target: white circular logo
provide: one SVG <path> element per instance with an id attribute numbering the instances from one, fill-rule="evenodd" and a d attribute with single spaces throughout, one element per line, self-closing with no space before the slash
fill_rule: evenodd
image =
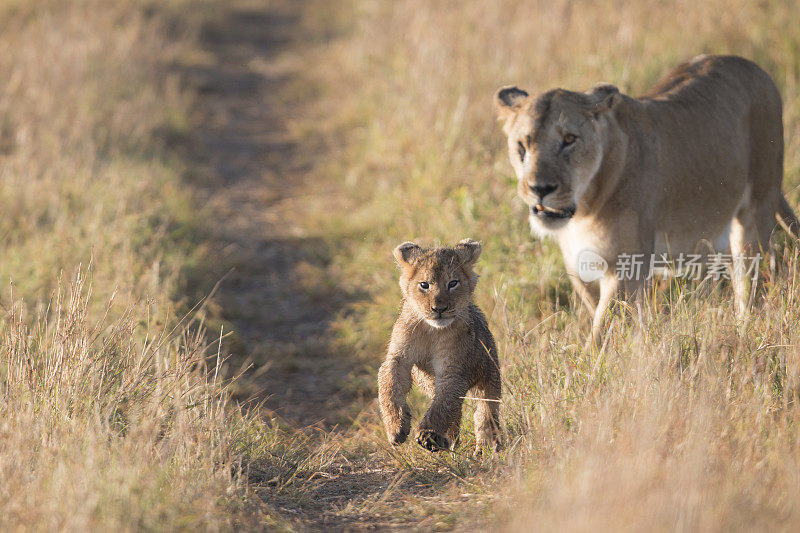
<path id="1" fill-rule="evenodd" d="M 584 249 L 578 253 L 577 258 L 576 270 L 579 277 L 583 282 L 588 283 L 600 280 L 605 274 L 608 268 L 606 260 L 593 250 L 589 249 Z"/>

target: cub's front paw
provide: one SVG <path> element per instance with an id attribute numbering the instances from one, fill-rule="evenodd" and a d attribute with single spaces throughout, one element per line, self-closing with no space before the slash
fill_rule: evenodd
<path id="1" fill-rule="evenodd" d="M 435 452 L 449 449 L 450 443 L 448 438 L 429 429 L 418 429 L 416 436 L 416 440 L 419 445 L 430 451 Z"/>
<path id="2" fill-rule="evenodd" d="M 387 436 L 390 443 L 396 446 L 403 444 L 406 440 L 410 432 L 410 420 L 403 420 L 400 427 L 392 428 L 387 428 Z"/>

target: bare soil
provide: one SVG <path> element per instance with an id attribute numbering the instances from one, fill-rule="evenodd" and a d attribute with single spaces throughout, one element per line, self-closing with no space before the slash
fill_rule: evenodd
<path id="1" fill-rule="evenodd" d="M 335 205 L 334 192 L 310 181 L 321 148 L 291 132 L 291 125 L 304 111 L 286 101 L 287 92 L 307 67 L 302 54 L 304 42 L 297 26 L 303 2 L 262 2 L 238 1 L 220 2 L 201 30 L 201 45 L 205 58 L 201 63 L 182 68 L 185 80 L 199 95 L 193 118 L 193 133 L 187 151 L 191 171 L 188 181 L 198 189 L 214 250 L 208 255 L 219 261 L 210 270 L 222 280 L 214 296 L 222 318 L 233 330 L 231 373 L 251 367 L 239 381 L 236 399 L 253 402 L 299 427 L 314 426 L 329 428 L 346 420 L 349 405 L 360 400 L 345 388 L 355 364 L 332 348 L 328 332 L 331 319 L 348 297 L 328 290 L 316 295 L 302 272 L 321 272 L 327 267 L 326 243 L 308 232 L 303 223 L 303 212 L 311 205 Z"/>

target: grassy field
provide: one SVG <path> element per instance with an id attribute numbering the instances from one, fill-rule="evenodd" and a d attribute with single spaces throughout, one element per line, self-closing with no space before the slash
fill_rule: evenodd
<path id="1" fill-rule="evenodd" d="M 784 191 L 794 207 L 800 199 L 800 35 L 794 2 L 729 0 L 621 3 L 603 1 L 335 2 L 172 0 L 168 3 L 35 0 L 0 0 L 0 272 L 3 276 L 0 358 L 0 526 L 4 529 L 178 529 L 400 527 L 441 530 L 494 528 L 679 530 L 790 529 L 800 518 L 800 406 L 800 283 L 796 250 L 787 249 L 781 274 L 769 280 L 752 316 L 737 322 L 729 286 L 666 284 L 651 293 L 641 314 L 611 323 L 606 347 L 600 355 L 582 350 L 590 319 L 574 298 L 555 243 L 531 239 L 491 100 L 497 86 L 515 83 L 537 92 L 557 86 L 581 90 L 605 80 L 636 96 L 670 67 L 699 53 L 735 53 L 754 59 L 775 78 L 783 96 L 786 151 Z M 288 148 L 274 157 L 303 158 L 284 178 L 299 183 L 281 212 L 320 260 L 293 266 L 292 290 L 336 297 L 325 338 L 267 350 L 280 364 L 280 380 L 301 379 L 287 363 L 301 351 L 339 354 L 349 371 L 331 390 L 349 399 L 346 409 L 336 411 L 335 427 L 305 428 L 230 400 L 230 391 L 257 389 L 257 375 L 228 380 L 248 358 L 248 338 L 218 339 L 231 325 L 228 299 L 195 306 L 213 288 L 228 260 L 208 231 L 234 219 L 197 204 L 195 163 L 180 148 L 204 131 L 193 112 L 203 95 L 177 72 L 209 63 L 203 32 L 236 10 L 242 17 L 262 13 L 267 24 L 293 25 L 279 55 L 243 62 L 270 74 L 270 64 L 301 64 L 258 105 L 281 107 Z M 461 451 L 433 456 L 415 445 L 387 445 L 374 402 L 376 373 L 400 299 L 391 249 L 400 242 L 451 243 L 466 237 L 483 241 L 478 296 L 498 342 L 505 382 L 503 416 L 507 450 L 478 460 L 470 457 L 471 417 L 466 417 Z M 414 393 L 416 420 L 426 402 Z M 254 315 L 249 328 L 270 327 Z M 231 351 L 230 364 L 217 365 Z"/>
<path id="2" fill-rule="evenodd" d="M 167 17 L 156 14 L 143 2 L 72 1 L 0 1 L 0 188 L 0 270 L 3 280 L 0 337 L 0 525 L 3 530 L 123 530 L 232 527 L 246 502 L 231 451 L 248 422 L 226 411 L 227 392 L 212 370 L 218 350 L 184 297 L 182 273 L 202 255 L 191 197 L 181 186 L 182 164 L 165 149 L 164 132 L 179 130 L 191 100 L 164 68 L 196 32 L 191 23 L 170 29 L 181 33 L 168 39 Z"/>

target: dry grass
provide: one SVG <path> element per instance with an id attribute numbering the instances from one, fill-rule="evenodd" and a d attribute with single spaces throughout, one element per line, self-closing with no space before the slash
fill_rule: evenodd
<path id="1" fill-rule="evenodd" d="M 243 516 L 248 501 L 233 450 L 246 444 L 258 426 L 228 409 L 226 388 L 215 372 L 217 346 L 207 346 L 202 325 L 192 316 L 180 321 L 186 307 L 180 300 L 181 270 L 192 265 L 198 255 L 189 195 L 180 187 L 180 167 L 163 148 L 163 131 L 180 131 L 190 99 L 163 70 L 183 42 L 193 43 L 194 28 L 188 22 L 171 41 L 164 27 L 167 20 L 141 2 L 72 1 L 0 1 L 0 183 L 0 272 L 5 281 L 0 303 L 0 528 L 4 530 L 122 530 L 198 528 L 228 528 L 248 522 Z"/>
<path id="2" fill-rule="evenodd" d="M 25 528 L 34 530 L 149 529 L 195 524 L 220 526 L 231 521 L 219 498 L 228 490 L 237 490 L 228 453 L 232 433 L 227 429 L 225 390 L 205 366 L 206 347 L 200 333 L 177 335 L 136 324 L 146 309 L 129 308 L 117 321 L 90 321 L 88 307 L 90 292 L 84 273 L 79 272 L 67 291 L 57 288 L 50 310 L 32 322 L 19 304 L 9 309 L 2 336 L 3 380 L 0 435 L 0 468 L 4 481 L 0 494 L 3 529 Z"/>
<path id="3" fill-rule="evenodd" d="M 786 194 L 796 206 L 800 181 L 800 35 L 793 2 L 731 0 L 623 3 L 562 1 L 380 2 L 312 3 L 301 22 L 320 37 L 302 44 L 309 73 L 285 86 L 285 102 L 304 105 L 292 123 L 294 139 L 320 153 L 307 182 L 332 193 L 313 196 L 294 214 L 305 235 L 325 241 L 332 257 L 328 268 L 297 273 L 310 290 L 333 286 L 353 297 L 334 323 L 337 342 L 371 373 L 378 366 L 399 298 L 390 250 L 404 240 L 451 243 L 468 236 L 484 241 L 479 298 L 498 340 L 506 383 L 503 411 L 509 446 L 505 452 L 476 461 L 464 453 L 432 455 L 410 444 L 396 450 L 387 444 L 374 405 L 332 435 L 311 435 L 237 414 L 206 358 L 217 354 L 195 327 L 175 332 L 182 269 L 195 266 L 203 251 L 189 197 L 177 180 L 182 168 L 158 142 L 160 131 L 184 132 L 191 100 L 159 67 L 194 47 L 193 25 L 167 40 L 158 14 L 141 3 L 4 1 L 0 7 L 0 164 L 0 273 L 14 280 L 14 292 L 3 295 L 0 431 L 0 474 L 0 523 L 6 528 L 222 528 L 276 525 L 254 496 L 270 501 L 281 516 L 324 517 L 342 523 L 413 524 L 424 529 L 467 529 L 501 521 L 510 529 L 704 529 L 791 528 L 800 516 L 800 451 L 797 447 L 800 297 L 796 251 L 785 253 L 783 274 L 770 280 L 752 318 L 735 321 L 729 287 L 669 284 L 652 293 L 641 312 L 619 313 L 602 355 L 581 350 L 589 319 L 576 303 L 554 244 L 531 241 L 490 100 L 496 87 L 513 82 L 538 90 L 559 86 L 584 89 L 604 79 L 636 95 L 676 62 L 700 53 L 727 52 L 752 57 L 775 77 L 785 100 Z M 374 395 L 374 383 L 355 380 L 345 386 Z M 172 0 L 167 9 L 184 14 L 187 4 Z M 107 303 L 116 290 L 116 302 L 104 320 Z M 90 292 L 84 268 L 92 260 Z M 65 289 L 61 272 L 75 281 Z"/>

